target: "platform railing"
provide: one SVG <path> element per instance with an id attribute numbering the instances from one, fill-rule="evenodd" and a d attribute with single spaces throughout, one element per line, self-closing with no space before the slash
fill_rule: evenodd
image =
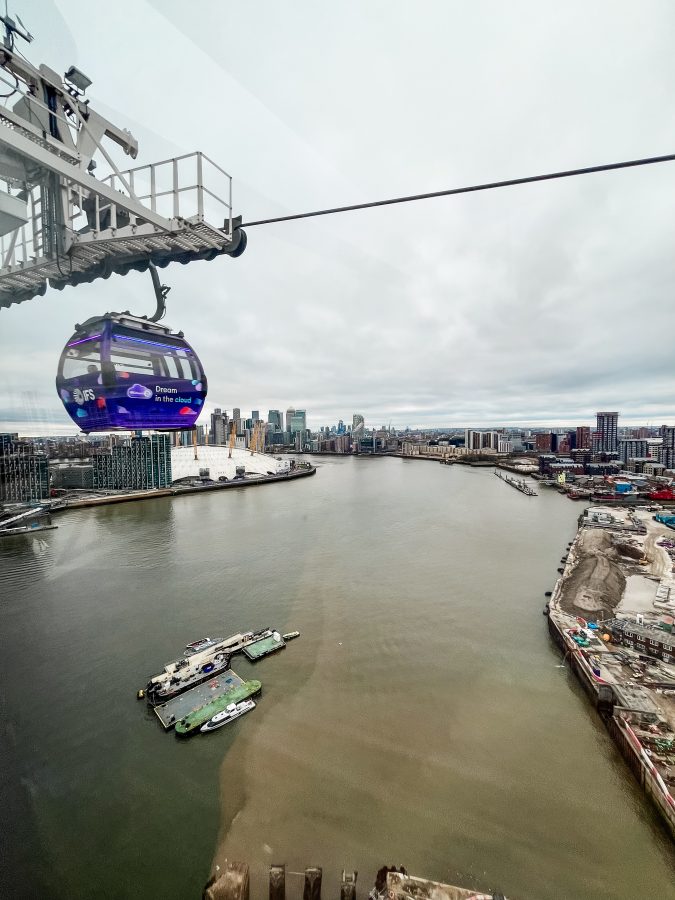
<path id="1" fill-rule="evenodd" d="M 227 234 L 232 234 L 232 177 L 223 169 L 200 150 L 192 153 L 110 174 L 103 181 L 114 189 L 133 197 L 153 211 L 169 219 L 184 219 L 204 221 L 207 210 L 216 218 L 223 217 L 223 227 Z"/>

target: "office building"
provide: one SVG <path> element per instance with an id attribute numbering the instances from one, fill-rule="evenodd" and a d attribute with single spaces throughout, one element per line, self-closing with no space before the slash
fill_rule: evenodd
<path id="1" fill-rule="evenodd" d="M 291 434 L 304 433 L 306 430 L 306 410 L 295 410 L 292 415 L 290 421 L 290 428 Z"/>
<path id="2" fill-rule="evenodd" d="M 240 434 L 242 429 L 241 428 L 241 412 L 240 408 L 233 408 L 232 416 L 232 420 L 234 425 L 235 433 Z"/>
<path id="3" fill-rule="evenodd" d="M 618 450 L 618 412 L 596 412 L 597 422 L 597 427 L 596 429 L 599 434 L 599 445 L 598 450 L 601 452 L 616 453 Z"/>
<path id="4" fill-rule="evenodd" d="M 281 411 L 277 409 L 270 409 L 268 412 L 268 422 L 273 428 L 273 432 L 279 431 L 283 431 L 283 419 Z"/>
<path id="5" fill-rule="evenodd" d="M 93 485 L 95 489 L 114 490 L 122 490 L 127 489 L 138 490 L 170 486 L 172 480 L 170 439 L 168 434 L 163 433 L 145 437 L 133 437 L 129 443 L 98 452 L 93 456 Z"/>
<path id="6" fill-rule="evenodd" d="M 286 412 L 285 426 L 285 431 L 291 433 L 291 419 L 295 413 L 295 409 L 293 407 L 289 407 Z"/>
<path id="7" fill-rule="evenodd" d="M 252 420 L 255 424 L 255 422 L 260 420 L 260 415 L 259 410 L 252 410 L 251 417 Z"/>
<path id="8" fill-rule="evenodd" d="M 23 503 L 48 499 L 50 494 L 49 466 L 46 454 L 35 450 L 32 444 L 18 440 L 18 434 L 0 434 L 0 501 L 8 503 Z"/>
<path id="9" fill-rule="evenodd" d="M 228 432 L 228 419 L 227 412 L 224 413 L 220 408 L 216 408 L 211 415 L 211 420 L 210 443 L 216 445 L 221 445 L 226 444 Z"/>
<path id="10" fill-rule="evenodd" d="M 354 413 L 353 415 L 352 430 L 352 441 L 355 443 L 362 439 L 365 431 L 365 420 L 363 415 Z"/>

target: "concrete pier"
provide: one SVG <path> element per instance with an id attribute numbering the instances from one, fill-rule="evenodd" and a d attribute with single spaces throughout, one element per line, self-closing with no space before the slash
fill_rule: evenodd
<path id="1" fill-rule="evenodd" d="M 464 900 L 506 900 L 503 894 L 470 889 L 408 875 L 403 871 L 389 871 L 380 885 L 377 881 L 368 896 L 377 900 Z M 218 866 L 204 889 L 203 900 L 249 900 L 249 875 L 248 864 L 226 861 L 222 867 Z M 322 868 L 310 867 L 304 871 L 303 900 L 321 900 Z M 285 865 L 270 865 L 269 878 L 269 900 L 286 900 Z M 341 900 L 355 900 L 357 873 L 343 871 L 341 882 Z M 299 892 L 295 891 L 292 900 L 299 900 Z"/>

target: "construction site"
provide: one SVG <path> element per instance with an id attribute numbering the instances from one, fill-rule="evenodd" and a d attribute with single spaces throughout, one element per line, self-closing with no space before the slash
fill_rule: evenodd
<path id="1" fill-rule="evenodd" d="M 564 565 L 546 608 L 550 633 L 583 686 L 639 782 L 653 802 L 670 832 L 675 837 L 675 634 L 673 630 L 675 607 L 675 535 L 654 511 L 591 507 L 580 518 L 579 532 L 562 561 Z"/>

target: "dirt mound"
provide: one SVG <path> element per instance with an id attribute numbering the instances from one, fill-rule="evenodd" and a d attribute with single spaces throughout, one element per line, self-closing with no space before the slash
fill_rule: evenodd
<path id="1" fill-rule="evenodd" d="M 642 549 L 630 544 L 618 542 L 615 547 L 619 555 L 637 560 L 641 559 L 643 555 Z"/>
<path id="2" fill-rule="evenodd" d="M 611 618 L 615 608 L 621 600 L 627 582 L 616 561 L 619 555 L 610 535 L 600 529 L 585 529 L 575 549 L 577 561 L 571 572 L 563 580 L 560 602 L 560 608 L 567 613 L 593 620 Z"/>

